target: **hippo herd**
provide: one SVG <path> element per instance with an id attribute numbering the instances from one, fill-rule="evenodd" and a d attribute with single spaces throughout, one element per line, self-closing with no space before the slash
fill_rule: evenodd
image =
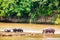
<path id="1" fill-rule="evenodd" d="M 23 29 L 17 28 L 19 29 L 15 28 L 13 29 L 12 30 L 14 32 L 23 32 Z M 11 30 L 12 29 L 5 29 L 4 32 L 11 32 Z"/>
<path id="2" fill-rule="evenodd" d="M 53 33 L 54 35 L 55 29 L 51 28 L 46 28 L 48 29 L 43 29 L 43 32 L 41 33 Z M 12 30 L 14 32 L 23 32 L 23 29 L 17 28 L 19 29 L 15 28 L 13 29 Z M 6 29 L 3 31 L 7 32 L 11 32 L 11 30 L 12 29 Z"/>

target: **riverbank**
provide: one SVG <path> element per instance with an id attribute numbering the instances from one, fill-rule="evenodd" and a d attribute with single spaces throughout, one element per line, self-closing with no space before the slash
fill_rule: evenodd
<path id="1" fill-rule="evenodd" d="M 38 33 L 34 33 L 22 32 L 1 32 L 0 30 L 0 37 L 10 37 L 17 36 L 15 37 L 20 36 L 22 36 L 20 37 L 25 36 L 33 38 L 60 38 L 60 34 L 44 34 Z"/>
<path id="2" fill-rule="evenodd" d="M 2 30 L 2 31 L 7 28 L 13 29 L 14 28 L 20 28 L 24 30 L 24 32 L 28 32 L 35 33 L 42 33 L 42 30 L 45 28 L 54 28 L 56 30 L 55 34 L 60 34 L 60 25 L 54 25 L 42 24 L 32 24 L 20 23 L 1 23 L 0 21 L 0 30 Z"/>

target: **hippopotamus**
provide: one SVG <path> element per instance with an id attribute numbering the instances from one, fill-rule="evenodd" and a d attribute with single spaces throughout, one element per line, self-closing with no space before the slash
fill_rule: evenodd
<path id="1" fill-rule="evenodd" d="M 16 32 L 19 31 L 15 28 L 14 27 L 13 32 Z"/>
<path id="2" fill-rule="evenodd" d="M 19 28 L 17 28 L 19 29 L 15 28 L 14 27 L 13 32 L 23 32 L 23 30 Z"/>
<path id="3" fill-rule="evenodd" d="M 18 31 L 19 32 L 23 32 L 23 30 L 19 28 Z"/>
<path id="4" fill-rule="evenodd" d="M 5 29 L 4 32 L 11 32 L 11 30 L 9 29 Z"/>
<path id="5" fill-rule="evenodd" d="M 48 29 L 43 29 L 43 32 L 41 33 L 53 33 L 54 35 L 55 29 L 51 28 L 46 28 Z"/>

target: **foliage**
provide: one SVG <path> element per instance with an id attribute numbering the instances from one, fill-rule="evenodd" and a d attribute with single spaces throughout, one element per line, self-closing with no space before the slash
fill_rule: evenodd
<path id="1" fill-rule="evenodd" d="M 60 15 L 58 15 L 55 21 L 55 24 L 60 24 Z"/>
<path id="2" fill-rule="evenodd" d="M 54 13 L 52 13 L 54 10 L 58 12 L 59 14 L 60 12 L 60 1 L 58 0 L 0 0 L 0 16 L 10 17 L 17 16 L 15 17 L 27 18 L 31 18 L 29 19 L 33 20 L 38 17 L 42 15 L 43 16 L 50 16 Z"/>

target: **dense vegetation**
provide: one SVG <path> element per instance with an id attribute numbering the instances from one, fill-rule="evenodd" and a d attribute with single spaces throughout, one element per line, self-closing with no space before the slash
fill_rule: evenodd
<path id="1" fill-rule="evenodd" d="M 42 16 L 54 16 L 52 15 L 57 14 L 55 18 L 53 19 L 54 21 L 54 23 L 59 24 L 60 24 L 60 20 L 59 22 L 60 18 L 60 0 L 0 0 L 0 16 L 3 17 L 9 17 L 7 18 L 17 17 L 18 19 L 23 18 L 29 18 L 30 19 L 30 23 L 31 22 L 37 18 L 37 17 Z"/>

